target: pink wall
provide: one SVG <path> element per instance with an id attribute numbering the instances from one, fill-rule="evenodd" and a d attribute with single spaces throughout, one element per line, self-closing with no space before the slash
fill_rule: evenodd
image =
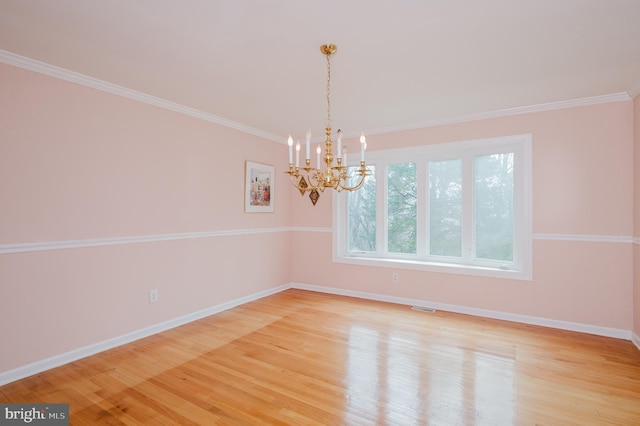
<path id="1" fill-rule="evenodd" d="M 640 264 L 637 244 L 534 239 L 534 280 L 527 282 L 401 270 L 398 284 L 391 284 L 391 269 L 361 267 L 332 263 L 331 225 L 331 193 L 324 193 L 315 207 L 287 184 L 285 177 L 286 146 L 198 119 L 20 69 L 0 64 L 0 249 L 15 244 L 231 231 L 231 235 L 55 250 L 0 254 L 0 335 L 5 343 L 0 354 L 0 373 L 201 310 L 293 282 L 423 300 L 628 330 L 640 330 L 638 270 L 635 281 L 635 324 L 633 316 L 633 264 Z M 533 230 L 536 234 L 627 236 L 633 235 L 633 120 L 638 124 L 639 99 L 635 99 L 635 119 L 630 101 L 450 125 L 369 137 L 369 148 L 380 149 L 526 133 L 533 133 Z M 247 214 L 243 212 L 244 162 L 248 160 L 276 165 L 275 214 Z M 639 228 L 640 196 L 636 187 L 635 236 Z M 160 302 L 148 304 L 148 292 L 158 288 Z M 640 175 L 636 148 L 635 182 Z"/>
<path id="2" fill-rule="evenodd" d="M 514 281 L 399 269 L 399 283 L 391 283 L 392 269 L 331 263 L 331 233 L 297 232 L 293 238 L 293 253 L 304 253 L 292 264 L 294 281 L 303 283 L 503 312 L 631 331 L 633 324 L 632 306 L 633 280 L 633 245 L 621 242 L 571 241 L 570 235 L 614 237 L 630 237 L 633 232 L 633 107 L 630 101 L 551 111 L 414 130 L 384 135 L 371 135 L 368 139 L 370 149 L 382 149 L 467 140 L 526 133 L 533 134 L 533 234 L 552 234 L 560 240 L 533 239 L 533 281 Z M 327 197 L 318 202 L 317 210 L 324 219 L 318 223 L 302 218 L 312 208 L 305 203 L 292 202 L 293 221 L 299 226 L 329 226 L 331 214 L 331 199 Z"/>
<path id="3" fill-rule="evenodd" d="M 634 98 L 634 238 L 634 258 L 633 262 L 634 266 L 634 325 L 633 330 L 640 343 L 640 94 Z"/>
<path id="4" fill-rule="evenodd" d="M 277 166 L 277 184 L 286 161 L 285 146 L 195 118 L 2 64 L 0 66 L 0 247 L 14 244 L 209 232 L 238 231 L 233 235 L 81 248 L 0 254 L 0 333 L 3 343 L 0 353 L 0 373 L 184 315 L 273 288 L 290 282 L 290 270 L 284 259 L 290 258 L 289 214 L 291 193 L 285 185 L 276 186 L 275 213 L 244 214 L 244 177 L 245 159 Z M 159 289 L 159 302 L 149 305 L 149 289 Z"/>

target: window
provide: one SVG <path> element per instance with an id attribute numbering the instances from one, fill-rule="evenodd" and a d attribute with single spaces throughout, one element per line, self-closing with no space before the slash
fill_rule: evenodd
<path id="1" fill-rule="evenodd" d="M 368 176 L 363 186 L 357 192 L 358 196 L 353 198 L 350 202 L 348 212 L 348 251 L 353 253 L 358 252 L 376 252 L 376 181 L 375 164 L 369 168 L 372 176 Z M 357 167 L 350 167 L 348 171 L 353 172 Z M 349 182 L 350 187 L 357 182 Z"/>
<path id="2" fill-rule="evenodd" d="M 429 201 L 428 199 L 429 251 L 434 256 L 448 256 L 460 259 L 462 255 L 462 160 L 439 160 L 429 162 L 428 167 Z"/>
<path id="3" fill-rule="evenodd" d="M 386 176 L 387 182 L 386 188 L 387 216 L 388 251 L 392 253 L 415 254 L 417 245 L 417 196 L 416 163 L 411 163 L 388 164 Z"/>
<path id="4" fill-rule="evenodd" d="M 336 195 L 334 202 L 334 260 L 340 262 L 448 272 L 519 279 L 531 279 L 530 171 L 531 167 L 531 135 L 519 135 L 507 137 L 371 152 L 368 161 L 371 174 L 362 188 L 356 192 Z"/>

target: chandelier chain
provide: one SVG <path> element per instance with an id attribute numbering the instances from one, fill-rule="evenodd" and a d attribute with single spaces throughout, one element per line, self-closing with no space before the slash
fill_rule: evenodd
<path id="1" fill-rule="evenodd" d="M 327 127 L 330 128 L 332 127 L 331 122 L 331 106 L 330 93 L 331 95 L 330 89 L 331 71 L 330 58 L 331 54 L 326 54 L 327 60 L 327 91 L 326 89 L 327 95 Z"/>

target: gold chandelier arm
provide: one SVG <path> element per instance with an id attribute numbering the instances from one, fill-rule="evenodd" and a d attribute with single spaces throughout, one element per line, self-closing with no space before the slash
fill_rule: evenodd
<path id="1" fill-rule="evenodd" d="M 317 174 L 313 173 L 314 174 L 308 174 L 307 177 L 307 183 L 309 184 L 308 189 L 308 191 L 317 190 L 324 191 L 324 189 L 322 186 L 322 182 L 321 178 L 319 181 Z"/>
<path id="2" fill-rule="evenodd" d="M 298 190 L 303 191 L 307 191 L 307 188 L 305 187 L 301 187 L 298 179 L 299 175 L 295 174 L 290 174 L 290 180 L 293 186 L 297 188 Z M 285 172 L 288 173 L 290 172 Z"/>
<path id="3" fill-rule="evenodd" d="M 300 169 L 296 168 L 290 167 L 290 170 L 284 173 L 289 174 L 291 183 L 295 187 L 300 191 L 305 192 L 309 192 L 315 190 L 325 191 L 322 185 L 322 180 L 318 178 L 318 169 L 305 168 L 301 169 L 305 171 L 304 175 L 300 173 Z M 304 178 L 307 186 L 301 186 L 300 182 L 301 182 L 300 178 Z"/>
<path id="4" fill-rule="evenodd" d="M 360 166 L 355 173 L 360 176 L 360 180 L 356 185 L 352 186 L 347 186 L 340 183 L 336 189 L 339 193 L 343 190 L 351 191 L 355 191 L 361 188 L 366 180 L 366 176 L 368 176 L 372 173 L 366 168 L 366 164 L 363 162 L 361 162 Z M 340 182 L 344 182 L 346 185 L 347 179 L 346 172 L 344 172 L 344 176 L 341 176 Z"/>

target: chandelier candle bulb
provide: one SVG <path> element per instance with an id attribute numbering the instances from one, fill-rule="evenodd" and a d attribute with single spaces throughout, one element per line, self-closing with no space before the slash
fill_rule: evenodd
<path id="1" fill-rule="evenodd" d="M 309 129 L 306 134 L 306 160 L 310 160 L 310 145 L 311 133 L 310 129 Z"/>
<path id="2" fill-rule="evenodd" d="M 296 168 L 299 168 L 299 161 L 300 147 L 301 149 L 300 143 L 301 142 L 297 141 L 296 146 Z"/>
<path id="3" fill-rule="evenodd" d="M 337 150 L 338 156 L 341 156 L 342 151 L 341 149 L 341 145 L 342 133 L 340 129 L 339 129 L 337 133 Z"/>
<path id="4" fill-rule="evenodd" d="M 292 149 L 293 141 L 291 136 L 290 134 L 288 138 L 289 160 L 289 164 L 293 164 L 292 155 Z"/>
<path id="5" fill-rule="evenodd" d="M 316 150 L 317 156 L 317 167 L 319 171 L 321 168 L 321 162 L 320 158 L 321 152 L 321 147 L 319 143 L 318 146 Z"/>
<path id="6" fill-rule="evenodd" d="M 365 157 L 366 139 L 364 133 L 365 132 L 362 132 L 360 137 L 361 149 L 361 162 L 363 162 L 365 161 Z"/>

